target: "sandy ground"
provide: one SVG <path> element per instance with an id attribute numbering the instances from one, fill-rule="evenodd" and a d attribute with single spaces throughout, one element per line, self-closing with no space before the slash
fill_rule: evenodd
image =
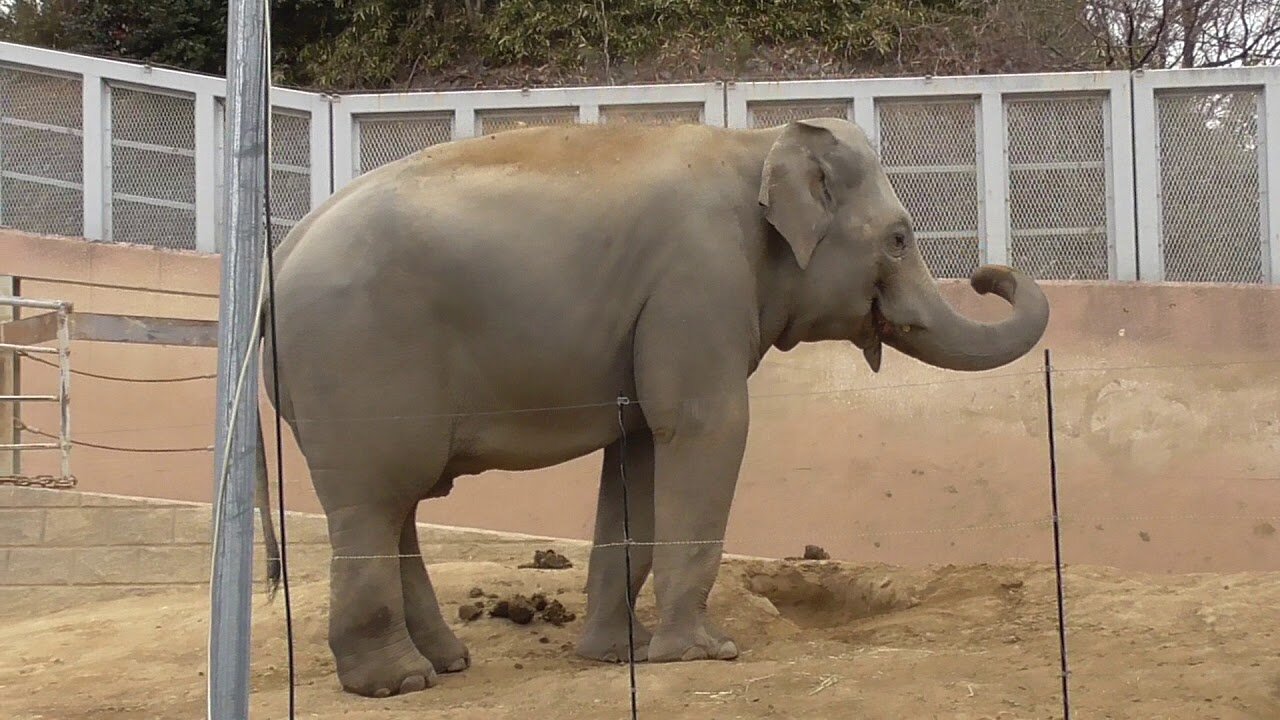
<path id="1" fill-rule="evenodd" d="M 738 661 L 638 666 L 640 718 L 1036 719 L 1062 717 L 1053 568 L 1032 562 L 923 568 L 727 559 L 712 597 L 712 610 L 745 650 Z M 1148 576 L 1090 567 L 1070 567 L 1066 575 L 1073 712 L 1079 719 L 1280 719 L 1280 646 L 1275 635 L 1280 603 L 1280 574 Z M 510 542 L 493 545 L 471 541 L 437 547 L 431 570 L 447 614 L 473 652 L 474 667 L 425 692 L 375 701 L 340 692 L 325 639 L 327 590 L 320 551 L 295 557 L 293 595 L 298 667 L 297 718 L 401 719 L 628 718 L 628 669 L 580 660 L 569 651 L 582 619 L 558 628 L 538 620 L 525 626 L 487 617 L 463 624 L 457 610 L 476 586 L 492 594 L 544 592 L 582 615 L 586 555 L 580 545 L 557 545 L 576 565 L 565 571 L 518 569 L 541 543 Z M 17 720 L 204 718 L 207 588 L 190 587 L 148 591 L 76 588 L 10 590 L 0 599 L 0 716 Z M 281 597 L 268 607 L 261 592 L 255 598 L 252 716 L 287 718 L 287 680 Z M 652 618 L 653 597 L 647 588 L 641 602 L 642 615 Z"/>

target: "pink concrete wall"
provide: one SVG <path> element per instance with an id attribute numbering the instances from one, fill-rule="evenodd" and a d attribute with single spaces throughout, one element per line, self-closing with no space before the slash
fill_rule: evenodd
<path id="1" fill-rule="evenodd" d="M 1107 564 L 1153 572 L 1279 568 L 1280 484 L 1280 288 L 1164 284 L 1048 283 L 1053 318 L 1040 348 L 1017 363 L 987 373 L 963 374 L 934 370 L 887 349 L 882 372 L 873 375 L 854 349 L 832 342 L 770 355 L 753 381 L 752 429 L 727 541 L 728 551 L 766 555 L 798 554 L 806 542 L 824 545 L 836 558 L 911 564 L 986 561 L 1011 557 L 1051 559 L 1042 346 L 1053 350 L 1064 546 L 1068 562 Z M 0 232 L 0 273 L 21 276 L 25 296 L 73 300 L 79 310 L 216 319 L 216 299 L 106 288 L 101 283 L 217 294 L 219 269 L 216 257 Z M 492 473 L 459 481 L 451 497 L 423 504 L 418 517 L 423 521 L 577 538 L 590 537 L 599 454 L 535 473 Z M 135 447 L 206 446 L 212 444 L 214 380 L 169 384 L 131 384 L 76 377 L 73 382 L 74 436 L 81 441 Z M 145 455 L 76 448 L 72 466 L 85 490 L 208 501 L 212 484 L 212 453 Z M 214 350 L 76 343 L 72 366 L 80 370 L 145 378 L 213 373 L 217 357 Z M 291 509 L 318 510 L 300 457 L 286 430 L 287 493 Z M 975 297 L 963 282 L 946 282 L 944 292 L 967 312 L 989 320 L 1001 317 L 1001 301 Z M 52 370 L 23 361 L 24 390 L 54 387 Z M 54 429 L 57 420 L 49 408 L 31 407 L 24 416 L 31 425 Z M 51 470 L 55 458 L 30 455 L 27 470 Z"/>

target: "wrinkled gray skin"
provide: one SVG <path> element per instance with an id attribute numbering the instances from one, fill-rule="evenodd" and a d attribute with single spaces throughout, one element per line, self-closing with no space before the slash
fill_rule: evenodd
<path id="1" fill-rule="evenodd" d="M 360 695 L 381 696 L 430 687 L 439 673 L 466 669 L 471 656 L 443 619 L 419 550 L 413 515 L 420 500 L 447 495 L 456 477 L 489 471 L 543 468 L 604 449 L 594 541 L 621 540 L 620 430 L 614 400 L 620 393 L 641 401 L 626 408 L 626 463 L 634 540 L 712 542 L 634 547 L 632 577 L 624 578 L 622 548 L 596 548 L 589 559 L 587 612 L 578 653 L 613 662 L 627 657 L 627 602 L 653 572 L 660 621 L 652 632 L 637 625 L 639 657 L 653 661 L 735 658 L 739 651 L 706 614 L 748 431 L 747 379 L 771 347 L 786 351 L 802 342 L 847 341 L 878 371 L 882 343 L 931 365 L 969 372 L 995 368 L 1029 353 L 1047 326 L 1049 303 L 1034 282 L 1007 267 L 977 269 L 970 284 L 1013 304 L 1008 320 L 984 325 L 959 316 L 942 298 L 920 255 L 910 221 L 861 129 L 845 120 L 821 119 L 750 131 L 697 126 L 532 128 L 432 147 L 361 176 L 310 213 L 278 248 L 276 304 L 281 397 L 273 398 L 300 443 L 328 521 L 333 554 L 329 638 L 342 686 Z"/>

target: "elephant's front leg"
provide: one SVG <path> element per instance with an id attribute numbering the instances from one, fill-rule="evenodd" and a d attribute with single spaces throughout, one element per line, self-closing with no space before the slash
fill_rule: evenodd
<path id="1" fill-rule="evenodd" d="M 747 436 L 747 400 L 744 380 L 743 387 L 727 396 L 681 402 L 674 428 L 661 437 L 655 429 L 655 545 L 653 570 L 660 622 L 650 643 L 648 658 L 651 662 L 709 659 L 731 660 L 739 655 L 735 642 L 715 628 L 707 616 L 707 601 L 718 572 L 724 536 Z"/>
<path id="2" fill-rule="evenodd" d="M 652 566 L 654 514 L 653 479 L 653 447 L 651 435 L 645 430 L 615 442 L 605 449 L 601 473 L 593 548 L 588 568 L 586 625 L 576 651 L 583 657 L 610 662 L 618 662 L 627 659 L 629 647 L 628 626 L 629 612 L 628 597 L 633 606 Z M 626 496 L 631 539 L 638 543 L 631 548 L 631 574 L 627 583 L 625 548 L 620 543 L 624 540 L 623 485 L 622 468 L 624 443 L 626 447 L 625 458 Z M 636 661 L 647 659 L 650 631 L 632 617 L 632 638 Z"/>

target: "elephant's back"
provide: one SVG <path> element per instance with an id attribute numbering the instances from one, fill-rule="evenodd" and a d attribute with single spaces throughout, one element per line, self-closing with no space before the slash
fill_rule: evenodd
<path id="1" fill-rule="evenodd" d="M 524 128 L 473 138 L 459 140 L 422 149 L 397 162 L 391 172 L 405 176 L 421 175 L 434 176 L 486 171 L 502 167 L 528 176 L 581 178 L 597 176 L 630 175 L 661 165 L 664 161 L 696 162 L 698 155 L 713 156 L 707 146 L 732 137 L 732 131 L 699 124 L 657 125 L 626 124 L 604 125 L 590 124 Z"/>

